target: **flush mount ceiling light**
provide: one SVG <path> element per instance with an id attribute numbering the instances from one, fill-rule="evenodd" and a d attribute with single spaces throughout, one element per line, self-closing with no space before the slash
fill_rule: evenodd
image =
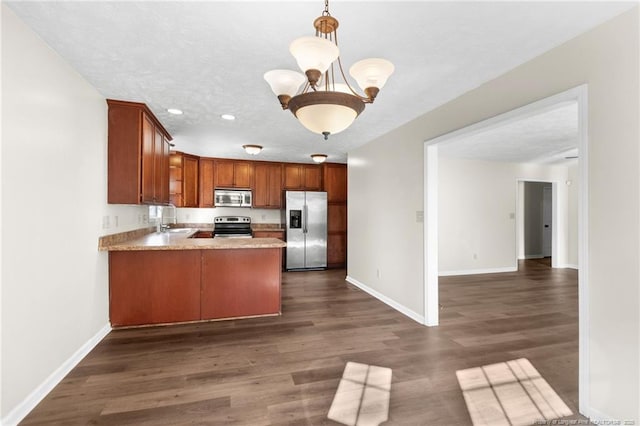
<path id="1" fill-rule="evenodd" d="M 394 70 L 393 64 L 385 59 L 375 58 L 365 59 L 355 63 L 349 70 L 350 75 L 354 78 L 365 95 L 361 96 L 355 92 L 347 80 L 341 63 L 337 41 L 338 20 L 332 17 L 329 12 L 328 0 L 325 0 L 325 8 L 321 16 L 314 21 L 315 36 L 302 37 L 295 40 L 290 44 L 290 51 L 304 75 L 298 72 L 289 70 L 272 70 L 263 75 L 280 102 L 283 109 L 289 109 L 307 130 L 324 135 L 325 141 L 330 134 L 335 134 L 347 129 L 364 109 L 366 103 L 373 103 L 378 93 Z M 334 62 L 337 62 L 337 68 L 345 84 L 335 84 Z"/>
<path id="2" fill-rule="evenodd" d="M 230 114 L 222 114 L 220 117 L 225 120 L 226 120 L 230 121 L 235 120 L 236 117 L 234 115 Z"/>
<path id="3" fill-rule="evenodd" d="M 248 154 L 255 155 L 259 154 L 263 148 L 262 146 L 258 145 L 243 145 L 243 148 Z"/>
<path id="4" fill-rule="evenodd" d="M 179 109 L 174 108 L 170 108 L 166 110 L 168 111 L 167 112 L 174 115 L 182 115 L 183 113 L 183 111 Z"/>
<path id="5" fill-rule="evenodd" d="M 327 157 L 327 155 L 323 154 L 312 154 L 311 157 L 315 163 L 322 163 L 326 161 Z"/>

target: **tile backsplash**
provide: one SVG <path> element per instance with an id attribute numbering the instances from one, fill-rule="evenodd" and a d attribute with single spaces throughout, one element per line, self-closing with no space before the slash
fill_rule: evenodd
<path id="1" fill-rule="evenodd" d="M 220 207 L 216 208 L 177 208 L 177 219 L 178 223 L 213 223 L 213 219 L 218 216 L 247 216 L 251 217 L 253 223 L 281 223 L 281 210 L 267 209 L 237 208 L 227 208 Z"/>

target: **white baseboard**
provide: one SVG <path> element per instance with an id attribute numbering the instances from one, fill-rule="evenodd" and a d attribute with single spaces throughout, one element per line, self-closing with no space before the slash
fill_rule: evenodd
<path id="1" fill-rule="evenodd" d="M 593 408 L 589 407 L 589 408 L 587 413 L 580 413 L 589 418 L 589 420 L 597 424 L 618 424 L 622 425 L 626 423 L 615 419 L 611 416 L 609 416 Z M 631 421 L 633 419 L 627 419 Z M 634 423 L 628 423 L 631 424 L 636 424 Z"/>
<path id="2" fill-rule="evenodd" d="M 74 354 L 61 365 L 20 403 L 0 421 L 0 426 L 15 426 L 26 417 L 69 372 L 111 331 L 111 324 L 107 324 L 77 350 Z"/>
<path id="3" fill-rule="evenodd" d="M 547 257 L 541 254 L 534 254 L 532 255 L 526 255 L 525 254 L 524 259 L 539 259 Z"/>
<path id="4" fill-rule="evenodd" d="M 574 264 L 562 264 L 564 265 L 559 265 L 558 268 L 568 268 L 578 270 L 579 268 L 579 266 Z"/>
<path id="5" fill-rule="evenodd" d="M 350 283 L 386 304 L 396 310 L 408 317 L 421 324 L 426 323 L 423 315 L 419 314 L 399 303 L 393 300 L 353 278 L 354 277 L 346 276 L 346 281 Z"/>
<path id="6" fill-rule="evenodd" d="M 485 274 L 496 273 L 515 272 L 518 270 L 516 266 L 510 267 L 490 268 L 480 269 L 476 269 L 453 271 L 439 271 L 438 276 L 445 276 L 466 275 Z"/>

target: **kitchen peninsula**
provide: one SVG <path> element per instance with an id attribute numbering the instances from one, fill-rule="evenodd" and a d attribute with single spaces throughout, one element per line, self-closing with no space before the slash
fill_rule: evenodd
<path id="1" fill-rule="evenodd" d="M 100 250 L 109 252 L 110 320 L 113 327 L 146 325 L 248 317 L 280 314 L 282 249 L 287 243 L 275 238 L 238 239 L 234 238 L 190 238 L 199 230 L 192 229 L 179 232 L 150 233 L 128 241 L 100 245 Z"/>

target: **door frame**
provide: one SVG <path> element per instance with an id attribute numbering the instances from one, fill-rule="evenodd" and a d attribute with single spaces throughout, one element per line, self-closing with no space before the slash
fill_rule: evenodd
<path id="1" fill-rule="evenodd" d="M 519 251 L 523 230 L 525 225 L 523 216 L 524 212 L 519 208 L 524 196 L 521 192 L 519 184 L 528 182 L 537 183 L 547 183 L 551 184 L 552 190 L 552 221 L 551 244 L 552 250 L 551 259 L 552 261 L 551 268 L 563 268 L 567 263 L 567 253 L 568 241 L 561 238 L 561 231 L 566 231 L 563 227 L 558 225 L 561 223 L 559 219 L 560 211 L 559 193 L 558 189 L 560 182 L 552 179 L 541 179 L 519 178 L 516 181 L 516 197 L 515 220 L 516 231 L 515 234 L 516 238 L 515 265 L 516 270 L 518 269 Z M 565 252 L 561 256 L 559 250 L 560 246 L 564 247 Z M 566 216 L 568 212 L 564 211 L 562 213 Z"/>
<path id="2" fill-rule="evenodd" d="M 580 180 L 580 188 L 578 196 L 578 260 L 579 344 L 579 366 L 578 370 L 579 392 L 579 412 L 588 413 L 589 403 L 589 293 L 588 213 L 589 176 L 588 169 L 588 85 L 584 84 L 507 112 L 434 138 L 424 141 L 424 188 L 423 207 L 425 215 L 425 224 L 423 234 L 424 256 L 424 323 L 428 326 L 437 326 L 439 322 L 438 277 L 438 144 L 449 142 L 500 126 L 553 109 L 560 103 L 575 101 L 578 105 L 578 148 L 579 152 L 578 169 Z"/>

